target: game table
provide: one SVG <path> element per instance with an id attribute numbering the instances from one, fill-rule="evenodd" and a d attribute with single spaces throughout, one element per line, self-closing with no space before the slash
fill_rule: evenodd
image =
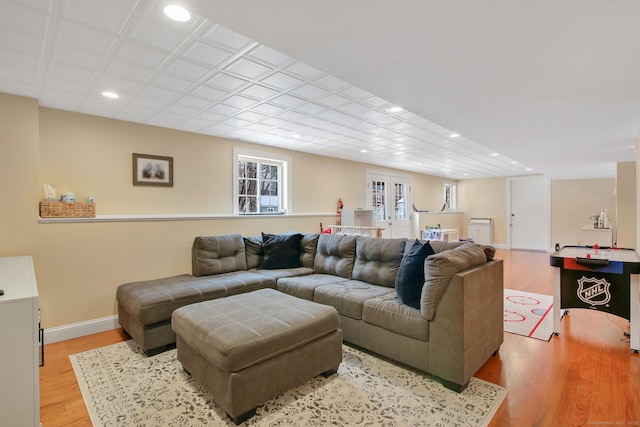
<path id="1" fill-rule="evenodd" d="M 553 329 L 555 334 L 559 335 L 562 310 L 570 308 L 583 308 L 606 312 L 622 317 L 630 321 L 630 349 L 637 353 L 640 349 L 639 279 L 640 271 L 640 258 L 634 249 L 601 247 L 595 246 L 565 246 L 553 253 L 550 258 L 550 264 L 553 268 L 554 303 L 553 312 Z"/>

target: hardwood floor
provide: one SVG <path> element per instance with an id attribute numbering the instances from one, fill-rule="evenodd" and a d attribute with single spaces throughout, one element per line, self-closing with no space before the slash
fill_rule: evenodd
<path id="1" fill-rule="evenodd" d="M 561 335 L 546 342 L 506 333 L 504 342 L 497 356 L 493 357 L 476 373 L 476 377 L 507 387 L 509 393 L 490 425 L 491 427 L 506 426 L 526 427 L 531 426 L 640 426 L 640 355 L 630 351 L 628 338 L 622 334 L 629 331 L 629 323 L 624 319 L 604 313 L 575 309 L 561 321 Z M 91 426 L 69 359 L 68 355 L 130 339 L 127 334 L 120 329 L 66 341 L 45 345 L 45 366 L 40 369 L 41 405 L 41 419 L 43 427 Z M 552 295 L 552 269 L 549 265 L 549 253 L 497 250 L 496 257 L 504 260 L 505 288 Z"/>

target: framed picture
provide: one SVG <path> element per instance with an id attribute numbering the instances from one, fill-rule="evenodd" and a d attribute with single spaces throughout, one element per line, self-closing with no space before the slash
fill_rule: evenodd
<path id="1" fill-rule="evenodd" d="M 133 185 L 148 186 L 164 186 L 173 187 L 173 157 L 167 157 L 143 154 L 133 153 Z"/>

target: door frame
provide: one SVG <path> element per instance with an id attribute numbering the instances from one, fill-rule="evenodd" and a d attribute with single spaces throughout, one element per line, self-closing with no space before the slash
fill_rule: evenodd
<path id="1" fill-rule="evenodd" d="M 506 195 L 506 216 L 507 228 L 506 232 L 507 236 L 507 245 L 510 250 L 513 247 L 512 242 L 512 234 L 511 232 L 512 226 L 511 222 L 512 204 L 511 196 L 512 192 L 512 186 L 515 181 L 538 179 L 544 182 L 545 193 L 542 200 L 540 202 L 546 204 L 545 214 L 543 219 L 546 230 L 546 234 L 544 242 L 545 252 L 553 252 L 551 245 L 551 180 L 547 176 L 541 175 L 534 175 L 532 176 L 511 177 L 507 178 Z M 541 249 L 535 248 L 529 250 L 536 251 L 541 251 Z M 517 249 L 527 250 L 524 248 L 519 248 Z"/>

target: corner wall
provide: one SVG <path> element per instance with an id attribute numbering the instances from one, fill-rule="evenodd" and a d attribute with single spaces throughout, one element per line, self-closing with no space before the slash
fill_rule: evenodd
<path id="1" fill-rule="evenodd" d="M 637 217 L 636 200 L 637 196 L 636 175 L 636 162 L 617 163 L 616 182 L 616 192 L 615 196 L 616 204 L 616 231 L 614 239 L 617 243 L 617 247 L 637 249 L 637 243 L 636 239 L 637 229 L 636 219 Z"/>

